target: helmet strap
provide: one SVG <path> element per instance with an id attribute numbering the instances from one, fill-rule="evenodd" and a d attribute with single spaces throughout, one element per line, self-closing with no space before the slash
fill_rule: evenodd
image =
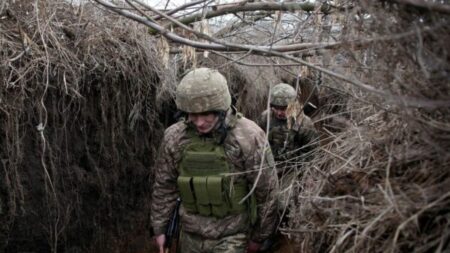
<path id="1" fill-rule="evenodd" d="M 219 111 L 218 110 L 217 115 L 219 118 L 218 122 L 218 126 L 216 130 L 219 136 L 219 144 L 223 144 L 223 143 L 227 136 L 228 130 L 228 129 L 225 123 L 225 119 L 227 114 L 227 111 Z"/>
<path id="2" fill-rule="evenodd" d="M 186 112 L 179 110 L 174 114 L 174 120 L 175 118 L 176 122 L 182 121 L 186 121 L 188 116 L 188 114 Z"/>

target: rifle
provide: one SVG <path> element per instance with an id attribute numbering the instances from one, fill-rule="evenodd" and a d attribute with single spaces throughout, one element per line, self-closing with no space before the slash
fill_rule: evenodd
<path id="1" fill-rule="evenodd" d="M 173 241 L 178 239 L 179 233 L 179 208 L 181 203 L 181 199 L 177 198 L 175 207 L 171 215 L 167 229 L 165 235 L 166 235 L 165 246 L 165 252 L 168 253 L 168 252 L 175 253 L 178 251 L 177 246 L 178 242 L 173 243 Z"/>

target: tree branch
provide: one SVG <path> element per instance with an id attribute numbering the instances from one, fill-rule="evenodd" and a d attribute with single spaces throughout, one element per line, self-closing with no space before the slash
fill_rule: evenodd
<path id="1" fill-rule="evenodd" d="M 448 4 L 443 4 L 435 2 L 430 1 L 418 0 L 391 0 L 392 2 L 396 2 L 400 4 L 406 5 L 421 9 L 425 9 L 446 14 L 450 14 L 450 5 Z"/>
<path id="2" fill-rule="evenodd" d="M 246 45 L 222 42 L 212 38 L 209 39 L 213 43 L 205 43 L 192 40 L 182 37 L 172 32 L 155 22 L 151 21 L 149 17 L 140 16 L 132 12 L 119 8 L 115 5 L 105 0 L 93 0 L 102 5 L 108 9 L 121 15 L 128 18 L 143 24 L 155 30 L 172 42 L 178 43 L 196 48 L 205 50 L 226 51 L 247 51 L 251 50 L 256 53 L 270 55 L 270 51 L 285 52 L 303 50 L 308 49 L 312 47 L 317 48 L 331 48 L 341 44 L 343 42 L 323 43 L 303 43 L 287 45 L 262 46 Z M 180 25 L 192 32 L 198 33 L 180 23 Z M 200 33 L 200 37 L 208 39 L 206 35 Z M 166 15 L 162 13 L 159 15 Z M 175 19 L 174 22 L 178 22 Z"/>
<path id="3" fill-rule="evenodd" d="M 209 0 L 200 0 L 196 1 L 190 2 L 173 9 L 164 13 L 167 15 L 171 15 L 177 12 L 185 9 L 198 4 L 208 1 Z M 158 20 L 162 19 L 162 16 L 158 15 L 153 17 L 154 20 Z"/>
<path id="4" fill-rule="evenodd" d="M 297 47 L 304 47 L 304 44 L 297 44 L 282 46 L 258 46 L 238 44 L 222 42 L 215 39 L 212 43 L 204 43 L 184 38 L 170 31 L 156 23 L 134 13 L 121 9 L 117 9 L 115 5 L 104 0 L 94 0 L 108 9 L 126 17 L 146 25 L 156 30 L 162 35 L 168 39 L 175 42 L 186 45 L 207 50 L 224 51 L 250 51 L 256 54 L 270 56 L 278 56 L 299 63 L 328 75 L 350 83 L 363 90 L 374 94 L 393 104 L 411 107 L 424 108 L 450 107 L 450 100 L 432 100 L 424 98 L 396 95 L 384 90 L 380 90 L 359 80 L 350 78 L 342 74 L 313 64 L 296 57 L 282 53 L 288 51 L 296 51 L 294 50 L 288 50 Z M 328 44 L 344 44 L 341 42 L 337 42 L 335 43 L 325 43 Z M 159 14 L 167 17 L 168 16 L 160 12 Z M 391 36 L 391 39 L 398 36 Z"/>
<path id="5" fill-rule="evenodd" d="M 208 19 L 229 14 L 237 13 L 241 12 L 250 11 L 294 11 L 299 10 L 310 11 L 315 8 L 315 4 L 308 2 L 301 3 L 289 2 L 278 3 L 272 2 L 263 2 L 251 3 L 241 2 L 239 3 L 229 4 L 222 7 L 218 6 L 207 12 L 204 18 Z M 178 21 L 184 24 L 188 24 L 202 20 L 202 13 L 198 13 L 184 18 L 179 19 Z"/>

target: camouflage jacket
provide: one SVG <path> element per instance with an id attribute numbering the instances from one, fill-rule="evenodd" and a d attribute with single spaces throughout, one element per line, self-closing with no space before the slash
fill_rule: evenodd
<path id="1" fill-rule="evenodd" d="M 296 157 L 301 160 L 305 160 L 304 154 L 309 152 L 317 147 L 318 139 L 318 134 L 310 118 L 303 114 L 299 115 L 296 121 L 292 120 L 291 127 L 288 127 L 288 120 L 280 120 L 270 114 L 270 108 L 262 113 L 257 122 L 262 129 L 266 130 L 268 115 L 270 118 L 268 134 L 268 137 L 275 160 L 280 161 L 290 159 Z"/>
<path id="2" fill-rule="evenodd" d="M 180 216 L 182 231 L 198 234 L 204 238 L 215 239 L 241 232 L 252 231 L 251 239 L 261 242 L 267 238 L 274 231 L 277 217 L 275 196 L 277 188 L 277 176 L 274 167 L 273 157 L 267 144 L 265 153 L 265 134 L 254 122 L 243 117 L 239 118 L 229 114 L 226 119 L 227 126 L 231 118 L 236 119 L 235 126 L 228 130 L 227 136 L 224 142 L 225 154 L 229 163 L 233 164 L 235 172 L 240 172 L 235 177 L 245 178 L 251 188 L 255 182 L 262 162 L 264 168 L 256 184 L 255 195 L 258 207 L 258 219 L 255 225 L 251 229 L 248 213 L 227 216 L 221 219 L 210 216 L 202 216 L 198 214 L 187 213 L 181 205 Z M 155 180 L 152 195 L 152 207 L 151 214 L 152 226 L 156 235 L 164 233 L 167 226 L 170 214 L 174 207 L 175 201 L 179 194 L 177 185 L 178 165 L 181 159 L 183 149 L 190 141 L 186 131 L 189 126 L 188 122 L 179 122 L 166 129 L 163 140 L 155 166 Z M 265 159 L 261 158 L 264 151 Z"/>

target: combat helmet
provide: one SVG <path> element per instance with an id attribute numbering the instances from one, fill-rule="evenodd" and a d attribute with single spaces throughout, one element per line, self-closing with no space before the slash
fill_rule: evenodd
<path id="1" fill-rule="evenodd" d="M 288 84 L 284 83 L 279 83 L 272 88 L 270 96 L 270 104 L 276 106 L 286 106 L 291 102 L 295 100 L 297 94 L 294 88 Z"/>
<path id="2" fill-rule="evenodd" d="M 176 99 L 175 101 L 178 109 L 188 113 L 198 113 L 212 111 L 227 111 L 231 104 L 231 97 L 225 77 L 216 70 L 208 68 L 199 68 L 191 71 L 183 77 L 178 86 L 176 92 Z"/>

